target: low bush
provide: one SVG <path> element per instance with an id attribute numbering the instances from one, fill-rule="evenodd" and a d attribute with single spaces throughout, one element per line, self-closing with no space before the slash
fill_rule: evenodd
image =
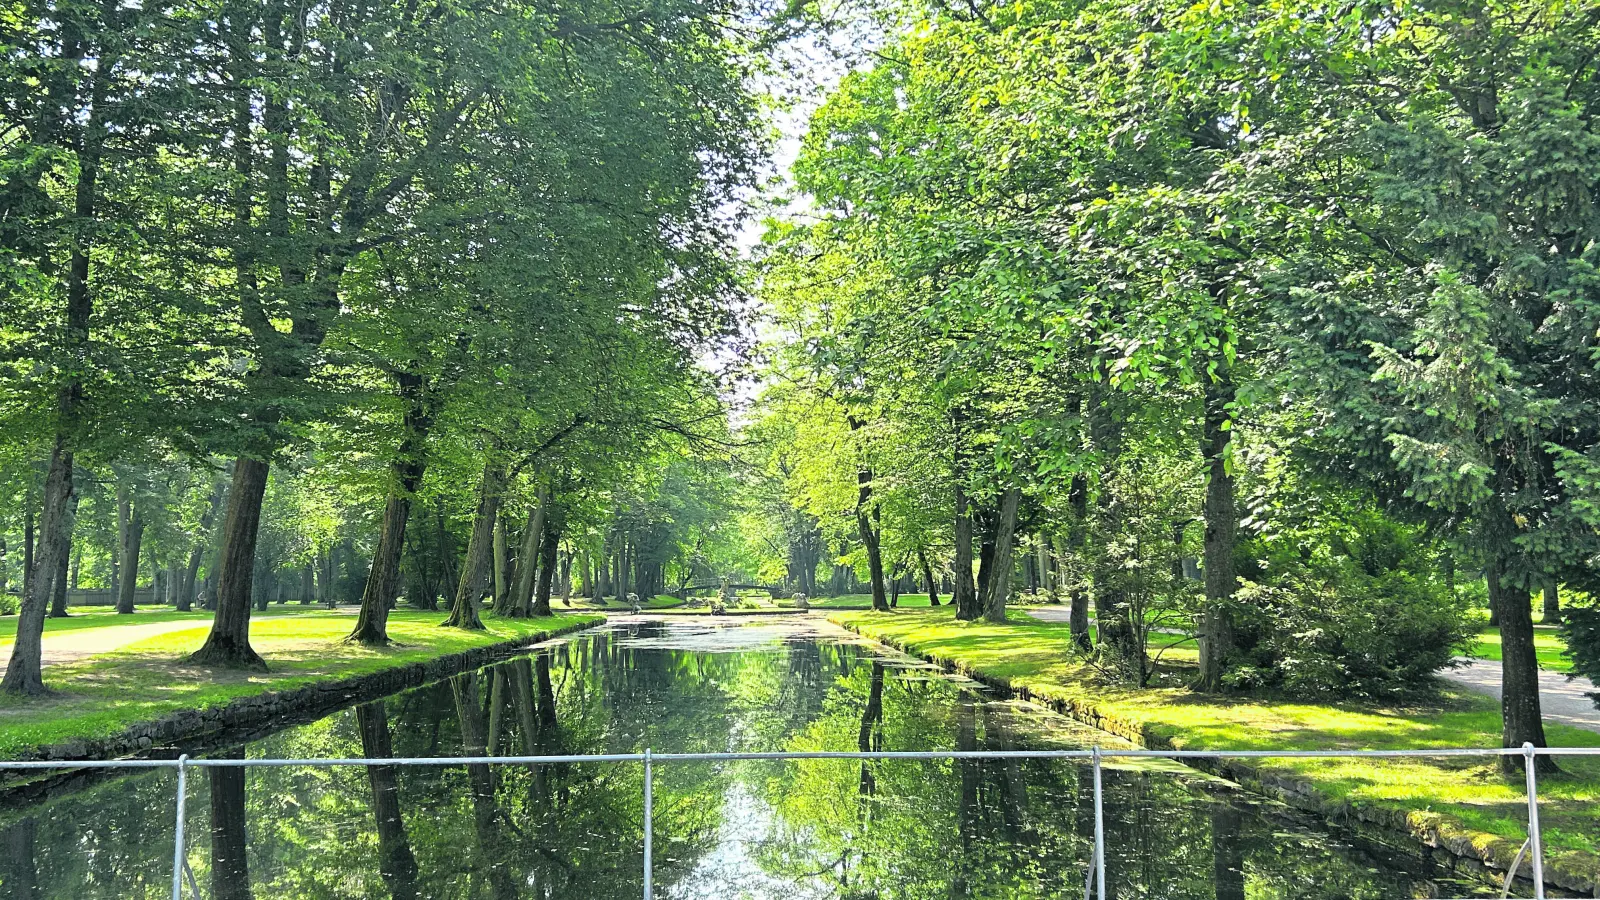
<path id="1" fill-rule="evenodd" d="M 1433 579 L 1400 570 L 1373 575 L 1346 561 L 1331 560 L 1280 574 L 1269 584 L 1246 581 L 1238 595 L 1238 635 L 1242 649 L 1229 679 L 1235 687 L 1276 689 L 1300 697 L 1386 699 L 1427 688 L 1431 675 L 1451 665 L 1452 658 L 1466 649 L 1476 630 L 1467 602 Z"/>

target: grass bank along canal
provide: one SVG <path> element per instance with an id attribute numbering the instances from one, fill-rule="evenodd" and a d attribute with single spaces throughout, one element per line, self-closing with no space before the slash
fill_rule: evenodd
<path id="1" fill-rule="evenodd" d="M 795 750 L 1074 748 L 1108 740 L 1106 735 L 856 637 L 815 617 L 763 618 L 753 621 L 621 619 L 526 653 L 213 751 L 257 757 L 419 756 Z M 1080 898 L 1094 834 L 1089 766 L 1075 760 L 943 760 L 660 763 L 654 785 L 656 896 L 666 898 Z M 642 770 L 637 764 L 207 769 L 190 774 L 187 856 L 204 896 L 212 898 L 637 898 L 642 892 Z M 1359 843 L 1174 763 L 1114 763 L 1105 771 L 1109 896 L 1161 898 L 1364 898 L 1497 896 L 1474 882 L 1457 882 L 1425 859 Z M 169 892 L 175 774 L 158 771 L 61 788 L 0 811 L 0 898 L 157 898 Z"/>

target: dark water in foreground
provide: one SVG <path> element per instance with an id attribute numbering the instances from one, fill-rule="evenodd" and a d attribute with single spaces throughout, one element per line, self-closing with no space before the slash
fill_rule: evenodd
<path id="1" fill-rule="evenodd" d="M 1024 704 L 995 699 L 968 683 L 808 623 L 770 620 L 745 625 L 696 621 L 617 627 L 281 732 L 231 752 L 270 758 L 495 755 L 654 751 L 922 749 L 1087 746 L 1100 736 Z M 1093 833 L 1092 783 L 1087 765 L 1049 761 L 821 761 L 660 764 L 655 777 L 655 889 L 658 898 L 904 898 L 1082 898 Z M 236 769 L 195 771 L 190 778 L 188 858 L 202 898 L 394 898 L 639 898 L 642 894 L 642 771 L 638 765 L 587 765 Z M 1109 897 L 1217 900 L 1456 897 L 1490 894 L 1474 885 L 1444 882 L 1414 859 L 1373 856 L 1237 796 L 1219 783 L 1166 764 L 1106 769 Z M 169 897 L 175 775 L 156 772 L 104 782 L 0 815 L 0 898 L 148 898 Z"/>

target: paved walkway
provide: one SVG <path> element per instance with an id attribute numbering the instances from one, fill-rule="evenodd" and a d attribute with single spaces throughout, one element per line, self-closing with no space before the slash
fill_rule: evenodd
<path id="1" fill-rule="evenodd" d="M 1070 623 L 1070 607 L 1066 605 L 1030 608 L 1026 610 L 1028 615 L 1039 620 L 1051 623 L 1066 624 Z"/>
<path id="2" fill-rule="evenodd" d="M 1543 718 L 1546 722 L 1556 722 L 1600 733 L 1600 710 L 1586 694 L 1597 691 L 1595 685 L 1587 679 L 1581 677 L 1570 679 L 1563 673 L 1539 670 L 1540 699 Z M 1474 691 L 1498 698 L 1501 693 L 1501 663 L 1497 661 L 1477 659 L 1462 661 L 1466 663 L 1459 668 L 1442 672 L 1441 677 Z"/>

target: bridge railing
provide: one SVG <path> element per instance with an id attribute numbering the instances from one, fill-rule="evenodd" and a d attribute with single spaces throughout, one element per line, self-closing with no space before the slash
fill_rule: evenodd
<path id="1" fill-rule="evenodd" d="M 1600 748 L 1537 748 L 1527 743 L 1521 748 L 1450 748 L 1406 750 L 1182 750 L 1114 749 L 1056 750 L 834 751 L 789 752 L 657 753 L 647 749 L 641 753 L 465 757 L 260 759 L 219 758 L 133 759 L 102 761 L 34 761 L 0 762 L 0 773 L 10 770 L 173 769 L 177 773 L 175 827 L 171 889 L 171 900 L 184 900 L 186 886 L 193 900 L 203 900 L 185 858 L 187 773 L 192 769 L 217 768 L 515 765 L 595 763 L 636 764 L 643 765 L 643 899 L 653 900 L 653 783 L 655 766 L 680 762 L 839 760 L 1051 759 L 1088 761 L 1092 764 L 1094 824 L 1093 855 L 1085 877 L 1085 900 L 1107 900 L 1102 769 L 1106 759 L 1215 759 L 1488 758 L 1521 757 L 1525 774 L 1528 839 L 1506 876 L 1504 897 L 1508 897 L 1522 860 L 1527 857 L 1533 900 L 1546 900 L 1536 760 L 1540 757 L 1600 756 Z"/>

